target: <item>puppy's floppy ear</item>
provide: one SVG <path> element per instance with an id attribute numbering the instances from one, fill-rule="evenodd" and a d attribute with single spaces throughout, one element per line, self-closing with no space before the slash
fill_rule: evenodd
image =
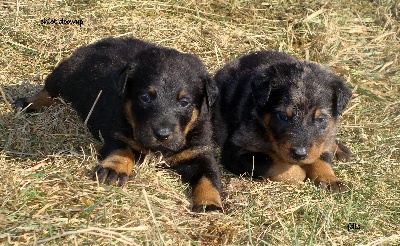
<path id="1" fill-rule="evenodd" d="M 258 73 L 250 77 L 252 93 L 254 99 L 259 107 L 264 107 L 268 101 L 271 91 L 271 81 L 276 75 L 276 70 L 274 69 L 268 68 L 267 70 L 262 73 Z"/>
<path id="2" fill-rule="evenodd" d="M 345 84 L 343 80 L 336 76 L 333 76 L 332 84 L 333 86 L 334 94 L 335 92 L 333 102 L 334 112 L 337 116 L 342 114 L 350 99 L 352 95 L 351 91 L 350 90 Z"/>
<path id="3" fill-rule="evenodd" d="M 132 63 L 128 65 L 127 65 L 113 74 L 112 76 L 114 88 L 115 88 L 119 96 L 121 96 L 123 95 L 125 91 L 126 85 L 129 75 L 131 75 L 132 74 L 136 67 L 137 66 L 133 63 Z"/>
<path id="4" fill-rule="evenodd" d="M 215 80 L 211 78 L 209 74 L 207 74 L 203 79 L 205 95 L 207 106 L 209 108 L 212 106 L 216 99 L 219 91 L 217 86 Z"/>
<path id="5" fill-rule="evenodd" d="M 270 94 L 272 90 L 288 84 L 293 83 L 294 79 L 302 74 L 305 68 L 300 63 L 296 62 L 282 62 L 272 65 L 271 65 L 261 72 L 252 76 L 250 79 L 251 81 L 252 94 L 256 102 L 260 107 L 264 107 L 268 101 Z"/>

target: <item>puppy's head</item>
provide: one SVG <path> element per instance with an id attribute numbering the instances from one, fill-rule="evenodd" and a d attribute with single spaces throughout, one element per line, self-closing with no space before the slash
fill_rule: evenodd
<path id="1" fill-rule="evenodd" d="M 252 78 L 252 92 L 257 107 L 257 114 L 265 130 L 272 154 L 286 162 L 301 164 L 311 164 L 325 152 L 329 150 L 336 133 L 336 126 L 339 118 L 351 97 L 351 93 L 342 80 L 326 69 L 314 63 L 300 62 L 282 63 L 270 66 Z"/>
<path id="2" fill-rule="evenodd" d="M 135 141 L 143 148 L 155 151 L 160 151 L 165 154 L 172 153 L 180 150 L 185 144 L 187 135 L 208 116 L 208 107 L 214 102 L 217 92 L 217 87 L 207 72 L 204 66 L 197 57 L 179 52 L 171 49 L 159 48 L 151 48 L 139 54 L 135 61 L 117 74 L 114 86 L 121 96 L 125 97 L 125 114 L 132 128 Z"/>

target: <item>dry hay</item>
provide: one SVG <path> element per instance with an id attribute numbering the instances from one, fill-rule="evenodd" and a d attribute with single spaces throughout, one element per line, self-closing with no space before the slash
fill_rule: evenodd
<path id="1" fill-rule="evenodd" d="M 306 244 L 324 245 L 329 244 L 396 244 L 400 239 L 399 177 L 400 173 L 400 74 L 399 70 L 400 38 L 398 1 L 272 1 L 268 2 L 256 1 L 99 1 L 95 2 L 78 0 L 49 2 L 32 1 L 0 2 L 0 89 L 0 195 L 0 242 L 6 244 L 87 244 L 104 245 L 115 244 L 216 245 L 273 244 L 277 245 Z M 46 75 L 76 48 L 108 36 L 132 36 L 169 47 L 199 55 L 212 73 L 229 60 L 258 49 L 269 49 L 285 51 L 299 58 L 313 60 L 331 67 L 339 75 L 345 78 L 355 94 L 343 118 L 339 136 L 354 153 L 354 160 L 346 163 L 338 163 L 334 166 L 339 178 L 352 185 L 352 191 L 343 194 L 331 195 L 317 189 L 308 183 L 295 186 L 273 183 L 264 183 L 234 176 L 223 171 L 223 202 L 227 213 L 195 214 L 191 212 L 187 186 L 181 183 L 177 175 L 163 168 L 163 161 L 155 156 L 146 158 L 143 164 L 137 167 L 129 183 L 121 189 L 103 185 L 88 179 L 90 170 L 96 163 L 96 150 L 101 144 L 92 139 L 74 112 L 67 105 L 61 104 L 31 115 L 15 115 L 9 105 L 15 99 L 39 90 Z M 83 25 L 56 25 L 39 23 L 42 18 L 82 19 Z M 360 223 L 361 230 L 347 231 L 348 222 Z"/>

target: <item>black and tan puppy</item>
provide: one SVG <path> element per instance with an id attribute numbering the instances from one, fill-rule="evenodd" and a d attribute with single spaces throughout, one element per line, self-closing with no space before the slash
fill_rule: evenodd
<path id="1" fill-rule="evenodd" d="M 222 147 L 221 154 L 223 165 L 232 172 L 239 175 L 246 174 L 275 181 L 294 182 L 303 181 L 308 178 L 320 186 L 334 192 L 345 190 L 346 186 L 334 175 L 331 165 L 334 156 L 347 158 L 350 153 L 346 147 L 340 143 L 335 141 L 335 137 L 338 120 L 351 96 L 351 91 L 347 88 L 342 80 L 326 69 L 314 63 L 298 60 L 284 53 L 269 51 L 260 51 L 230 62 L 217 72 L 215 77 L 220 93 L 213 109 L 213 119 L 215 140 Z"/>
<path id="2" fill-rule="evenodd" d="M 108 38 L 76 50 L 72 56 L 60 63 L 46 79 L 44 88 L 34 96 L 17 100 L 14 106 L 31 111 L 54 104 L 53 98 L 60 97 L 70 102 L 83 120 L 88 119 L 87 124 L 90 131 L 96 138 L 104 140 L 104 144 L 99 153 L 100 162 L 93 171 L 100 181 L 110 184 L 117 182 L 120 186 L 126 183 L 140 154 L 145 154 L 149 151 L 161 152 L 169 165 L 181 175 L 183 182 L 188 182 L 193 188 L 193 211 L 222 210 L 220 195 L 220 174 L 211 147 L 211 125 L 209 107 L 215 99 L 217 91 L 215 83 L 210 77 L 204 66 L 196 56 L 161 47 L 131 38 L 116 39 Z"/>

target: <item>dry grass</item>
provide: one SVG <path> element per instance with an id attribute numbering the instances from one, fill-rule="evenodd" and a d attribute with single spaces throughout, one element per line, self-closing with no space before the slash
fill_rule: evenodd
<path id="1" fill-rule="evenodd" d="M 0 121 L 0 244 L 33 244 L 37 243 L 91 245 L 128 244 L 137 245 L 243 245 L 247 244 L 310 245 L 398 244 L 400 240 L 400 68 L 400 9 L 398 0 L 366 1 L 256 1 L 102 1 L 69 0 L 65 1 L 0 1 L 0 10 Z M 309 183 L 297 186 L 256 182 L 223 173 L 225 214 L 195 214 L 190 212 L 186 186 L 181 183 L 177 175 L 159 167 L 164 163 L 154 156 L 137 168 L 130 182 L 122 189 L 102 185 L 88 179 L 88 172 L 96 164 L 95 150 L 99 143 L 92 139 L 77 116 L 68 106 L 58 105 L 33 115 L 14 115 L 7 102 L 39 90 L 46 75 L 76 48 L 108 36 L 120 36 L 129 35 L 186 52 L 198 54 L 212 73 L 222 66 L 225 61 L 258 49 L 282 50 L 299 58 L 313 60 L 331 67 L 345 79 L 354 92 L 353 98 L 343 118 L 339 136 L 354 153 L 354 159 L 347 163 L 337 163 L 334 167 L 339 177 L 352 185 L 352 190 L 343 194 L 331 195 L 315 188 Z M 39 20 L 46 18 L 83 19 L 83 25 L 42 25 Z M 355 222 L 362 226 L 360 230 L 347 231 L 348 222 Z"/>

